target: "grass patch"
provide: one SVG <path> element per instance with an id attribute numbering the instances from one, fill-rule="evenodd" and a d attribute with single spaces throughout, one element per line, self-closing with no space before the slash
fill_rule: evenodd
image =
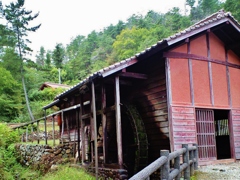
<path id="1" fill-rule="evenodd" d="M 47 173 L 46 175 L 41 178 L 41 180 L 74 180 L 95 180 L 95 177 L 89 174 L 84 170 L 79 168 L 71 167 L 68 166 L 70 165 L 60 165 L 57 170 L 52 172 Z"/>

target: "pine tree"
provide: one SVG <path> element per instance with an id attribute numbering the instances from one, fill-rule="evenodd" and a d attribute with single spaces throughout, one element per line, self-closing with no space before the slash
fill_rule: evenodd
<path id="1" fill-rule="evenodd" d="M 24 7 L 25 0 L 17 0 L 17 2 L 11 2 L 10 5 L 6 5 L 4 10 L 3 11 L 5 17 L 8 22 L 9 27 L 15 34 L 17 39 L 16 48 L 21 59 L 21 63 L 20 68 L 22 78 L 22 84 L 26 102 L 27 107 L 31 120 L 34 121 L 34 119 L 30 106 L 27 93 L 25 81 L 24 76 L 24 69 L 23 64 L 24 66 L 25 55 L 32 51 L 30 47 L 26 44 L 31 42 L 28 38 L 27 40 L 28 32 L 35 32 L 41 25 L 42 24 L 32 27 L 28 27 L 29 22 L 33 20 L 38 17 L 39 13 L 36 14 L 32 16 L 32 11 L 27 11 Z"/>

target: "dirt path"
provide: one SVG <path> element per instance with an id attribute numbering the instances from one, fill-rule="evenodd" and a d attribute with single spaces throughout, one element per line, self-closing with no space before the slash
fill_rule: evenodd
<path id="1" fill-rule="evenodd" d="M 198 180 L 240 180 L 240 163 L 238 160 L 238 162 L 226 164 L 213 165 L 203 166 L 199 168 L 196 172 L 195 179 Z"/>

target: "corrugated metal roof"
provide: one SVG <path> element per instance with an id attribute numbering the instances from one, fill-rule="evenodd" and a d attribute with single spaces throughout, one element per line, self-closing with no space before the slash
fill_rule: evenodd
<path id="1" fill-rule="evenodd" d="M 125 68 L 133 64 L 137 63 L 139 57 L 143 55 L 157 47 L 159 47 L 164 44 L 163 43 L 167 42 L 168 45 L 171 45 L 182 40 L 183 39 L 187 38 L 187 35 L 191 36 L 195 34 L 199 33 L 200 30 L 203 31 L 208 28 L 210 28 L 214 26 L 222 23 L 231 20 L 232 25 L 234 25 L 240 32 L 240 26 L 236 19 L 232 16 L 230 12 L 225 12 L 221 10 L 209 16 L 195 24 L 186 29 L 175 34 L 169 37 L 157 42 L 157 43 L 130 58 L 116 63 L 112 65 L 102 69 L 92 74 L 85 79 L 69 89 L 62 93 L 58 95 L 55 99 L 57 99 L 64 95 L 69 93 L 86 83 L 89 82 L 98 77 L 105 77 L 115 72 Z"/>

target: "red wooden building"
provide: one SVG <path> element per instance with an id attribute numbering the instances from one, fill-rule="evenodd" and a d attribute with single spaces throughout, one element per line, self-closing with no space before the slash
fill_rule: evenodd
<path id="1" fill-rule="evenodd" d="M 230 13 L 219 11 L 185 30 L 161 41 L 135 56 L 98 71 L 63 93 L 57 96 L 54 102 L 44 107 L 46 109 L 55 105 L 63 109 L 62 116 L 63 121 L 62 132 L 71 140 L 70 136 L 83 142 L 80 149 L 83 155 L 82 161 L 91 161 L 95 159 L 95 166 L 101 163 L 103 167 L 110 167 L 114 164 L 127 169 L 130 176 L 157 158 L 161 149 L 169 149 L 173 151 L 180 148 L 182 144 L 190 144 L 197 143 L 199 148 L 199 157 L 202 164 L 224 159 L 240 159 L 240 30 L 240 26 Z"/>

